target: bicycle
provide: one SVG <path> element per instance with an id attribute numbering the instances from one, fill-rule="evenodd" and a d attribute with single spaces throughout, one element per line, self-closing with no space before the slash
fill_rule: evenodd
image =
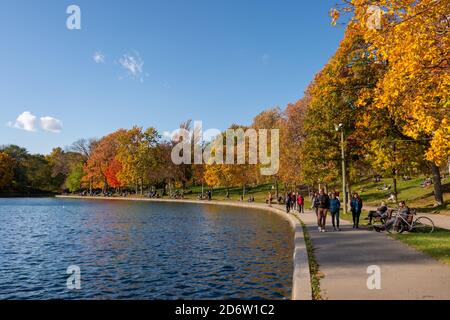
<path id="1" fill-rule="evenodd" d="M 431 233 L 435 230 L 434 222 L 430 218 L 423 216 L 419 216 L 418 218 L 414 219 L 413 215 L 417 215 L 416 209 L 412 209 L 412 218 L 410 219 L 405 218 L 396 211 L 392 214 L 395 218 L 394 222 L 386 228 L 387 232 L 394 234 L 400 234 L 404 232 L 404 231 L 420 233 Z"/>

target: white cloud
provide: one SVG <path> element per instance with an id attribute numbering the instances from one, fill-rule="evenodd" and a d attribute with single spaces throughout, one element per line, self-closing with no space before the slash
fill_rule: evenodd
<path id="1" fill-rule="evenodd" d="M 168 131 L 163 131 L 162 136 L 166 138 L 172 139 L 172 133 Z"/>
<path id="2" fill-rule="evenodd" d="M 98 51 L 99 52 L 95 52 L 93 56 L 93 59 L 95 63 L 105 63 L 105 55 Z"/>
<path id="3" fill-rule="evenodd" d="M 133 53 L 135 54 L 126 54 L 122 56 L 123 57 L 119 59 L 119 64 L 124 68 L 127 73 L 128 76 L 141 82 L 143 82 L 143 69 L 144 63 L 140 56 L 138 52 Z"/>
<path id="4" fill-rule="evenodd" d="M 15 121 L 16 122 L 8 122 L 8 126 L 14 128 L 16 128 L 31 132 L 36 131 L 37 118 L 31 112 L 27 111 L 26 111 L 19 115 Z"/>
<path id="5" fill-rule="evenodd" d="M 62 131 L 63 125 L 61 121 L 55 118 L 48 116 L 44 116 L 46 117 L 41 117 L 40 120 L 41 126 L 43 130 L 55 133 L 58 133 Z"/>

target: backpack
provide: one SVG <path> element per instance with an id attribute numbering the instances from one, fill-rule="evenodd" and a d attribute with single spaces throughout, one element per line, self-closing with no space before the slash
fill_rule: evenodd
<path id="1" fill-rule="evenodd" d="M 320 195 L 319 198 L 319 202 L 321 206 L 327 206 L 328 204 L 327 198 L 328 196 L 324 194 L 325 195 Z"/>

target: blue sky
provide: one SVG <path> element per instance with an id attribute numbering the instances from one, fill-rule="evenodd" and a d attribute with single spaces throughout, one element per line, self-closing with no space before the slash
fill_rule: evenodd
<path id="1" fill-rule="evenodd" d="M 333 54 L 343 36 L 344 27 L 331 27 L 328 10 L 335 5 L 336 0 L 307 1 L 303 0 L 284 1 L 266 0 L 200 0 L 156 1 L 44 0 L 38 1 L 2 0 L 0 14 L 0 35 L 2 46 L 0 64 L 0 144 L 18 144 L 33 152 L 48 153 L 55 146 L 67 146 L 79 138 L 100 137 L 119 128 L 129 128 L 135 125 L 147 127 L 154 126 L 161 132 L 174 130 L 186 119 L 202 120 L 204 129 L 212 128 L 225 129 L 232 123 L 249 124 L 256 114 L 271 106 L 284 106 L 301 98 L 307 85 Z M 81 8 L 81 30 L 70 30 L 66 28 L 67 6 L 75 4 Z M 26 111 L 35 117 L 34 127 L 23 130 L 23 121 L 31 120 Z"/>

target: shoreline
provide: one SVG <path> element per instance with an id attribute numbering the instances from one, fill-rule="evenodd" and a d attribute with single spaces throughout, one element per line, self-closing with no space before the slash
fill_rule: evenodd
<path id="1" fill-rule="evenodd" d="M 294 231 L 293 273 L 292 290 L 291 300 L 312 300 L 312 293 L 308 255 L 302 226 L 299 219 L 293 215 L 287 214 L 282 210 L 276 207 L 270 207 L 266 204 L 239 202 L 232 202 L 212 200 L 211 201 L 203 200 L 166 199 L 131 198 L 98 197 L 84 196 L 56 195 L 55 198 L 70 199 L 99 200 L 128 201 L 160 202 L 201 204 L 205 205 L 228 206 L 252 209 L 260 209 L 274 213 L 283 218 L 289 222 Z"/>

